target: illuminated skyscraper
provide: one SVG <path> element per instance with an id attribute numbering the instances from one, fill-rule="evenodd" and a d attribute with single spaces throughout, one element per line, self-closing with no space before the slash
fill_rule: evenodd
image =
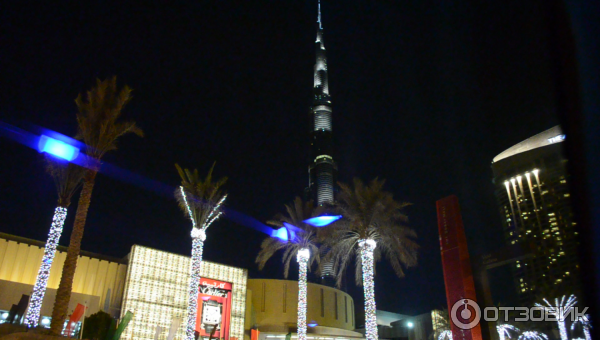
<path id="1" fill-rule="evenodd" d="M 520 244 L 527 249 L 531 249 L 532 256 L 517 261 L 511 266 L 520 302 L 524 305 L 530 305 L 539 294 L 559 286 L 575 292 L 580 288 L 577 252 L 577 233 L 574 227 L 568 183 L 569 177 L 566 168 L 567 159 L 563 155 L 562 142 L 566 139 L 558 125 L 521 142 L 501 153 L 493 159 L 492 167 L 505 235 L 508 245 Z"/>
<path id="2" fill-rule="evenodd" d="M 316 62 L 314 68 L 314 94 L 313 103 L 310 110 L 310 118 L 312 123 L 310 127 L 310 153 L 309 176 L 309 183 L 307 188 L 308 196 L 312 199 L 319 205 L 326 203 L 333 203 L 334 199 L 334 189 L 336 178 L 337 166 L 333 158 L 332 121 L 332 115 L 331 98 L 329 94 L 326 53 L 324 41 L 321 17 L 320 2 L 318 8 L 317 33 L 315 44 L 316 56 Z"/>
<path id="3" fill-rule="evenodd" d="M 310 177 L 306 193 L 307 199 L 311 199 L 318 205 L 334 202 L 335 187 L 337 171 L 337 165 L 333 159 L 332 118 L 331 98 L 329 94 L 326 53 L 321 16 L 320 0 L 318 4 L 317 33 L 315 44 L 316 63 L 314 67 L 313 102 L 309 112 L 310 122 L 310 147 L 308 172 Z M 333 274 L 333 262 L 330 261 L 322 264 L 321 283 L 330 286 L 335 286 L 335 281 Z M 321 255 L 325 256 L 328 250 L 324 248 Z"/>

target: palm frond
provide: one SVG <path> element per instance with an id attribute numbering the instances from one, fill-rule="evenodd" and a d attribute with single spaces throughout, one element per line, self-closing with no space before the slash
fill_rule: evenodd
<path id="1" fill-rule="evenodd" d="M 72 197 L 76 190 L 80 188 L 82 184 L 85 171 L 86 169 L 67 161 L 58 159 L 51 156 L 46 156 L 46 169 L 53 179 L 56 186 L 58 197 L 58 205 L 62 207 L 67 207 L 70 205 Z"/>
<path id="2" fill-rule="evenodd" d="M 296 257 L 299 250 L 305 248 L 310 249 L 310 254 L 308 270 L 310 271 L 316 263 L 317 267 L 321 261 L 318 249 L 319 243 L 317 236 L 316 228 L 303 222 L 305 220 L 311 217 L 317 216 L 320 210 L 314 207 L 313 201 L 304 202 L 300 197 L 296 197 L 292 203 L 284 206 L 285 210 L 284 214 L 280 213 L 270 220 L 265 223 L 280 228 L 284 226 L 284 222 L 299 228 L 295 232 L 295 237 L 291 238 L 287 241 L 283 241 L 278 239 L 269 237 L 262 243 L 261 248 L 255 262 L 259 264 L 259 269 L 264 268 L 264 264 L 279 251 L 283 249 L 282 260 L 284 271 L 284 277 L 288 278 L 290 264 Z"/>
<path id="3" fill-rule="evenodd" d="M 175 166 L 180 177 L 182 186 L 186 197 L 184 198 L 179 187 L 174 193 L 180 207 L 186 216 L 189 217 L 189 213 L 187 209 L 186 201 L 190 207 L 192 218 L 195 222 L 197 227 L 201 228 L 205 227 L 211 217 L 220 212 L 215 210 L 220 202 L 225 198 L 226 193 L 221 189 L 228 179 L 225 177 L 213 182 L 212 174 L 215 164 L 213 163 L 205 179 L 200 179 L 197 169 L 191 170 L 181 168 L 177 163 Z"/>
<path id="4" fill-rule="evenodd" d="M 75 101 L 79 111 L 77 115 L 78 131 L 76 138 L 82 140 L 87 146 L 85 153 L 95 159 L 99 160 L 106 152 L 117 149 L 117 139 L 122 136 L 129 133 L 133 133 L 143 138 L 143 131 L 133 121 L 123 122 L 118 121 L 123 109 L 132 97 L 131 95 L 132 89 L 125 85 L 119 92 L 117 85 L 117 80 L 115 76 L 102 81 L 97 79 L 96 86 L 87 92 L 85 98 L 81 93 Z"/>
<path id="5" fill-rule="evenodd" d="M 396 201 L 392 194 L 383 190 L 385 181 L 375 178 L 366 186 L 360 179 L 354 178 L 352 185 L 339 183 L 340 190 L 334 212 L 344 217 L 333 226 L 328 227 L 327 241 L 323 245 L 331 249 L 326 260 L 330 259 L 334 260 L 334 272 L 339 287 L 349 264 L 353 259 L 355 263 L 355 280 L 358 285 L 362 284 L 362 266 L 357 248 L 358 241 L 362 239 L 373 239 L 377 245 L 374 252 L 374 259 L 376 263 L 384 256 L 388 259 L 397 277 L 403 277 L 405 268 L 416 266 L 419 246 L 416 242 L 416 232 L 407 226 L 408 218 L 403 211 L 410 203 Z"/>

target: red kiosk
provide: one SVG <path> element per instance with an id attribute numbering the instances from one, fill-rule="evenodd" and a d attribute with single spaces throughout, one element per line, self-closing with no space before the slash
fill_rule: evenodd
<path id="1" fill-rule="evenodd" d="M 196 331 L 200 333 L 200 337 L 207 338 L 209 337 L 213 327 L 217 327 L 213 337 L 219 339 L 229 340 L 229 336 L 232 296 L 232 284 L 206 278 L 202 278 L 200 284 L 200 289 L 198 297 L 198 307 L 196 325 Z"/>

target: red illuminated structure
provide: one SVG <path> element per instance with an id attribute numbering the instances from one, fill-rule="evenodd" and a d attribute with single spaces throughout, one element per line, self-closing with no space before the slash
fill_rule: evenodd
<path id="1" fill-rule="evenodd" d="M 473 328 L 467 329 L 460 328 L 452 321 L 453 317 L 458 319 L 463 324 L 469 324 L 473 319 L 475 315 L 474 309 L 469 308 L 470 313 L 462 315 L 471 315 L 465 319 L 461 317 L 461 311 L 469 307 L 466 305 L 462 306 L 452 314 L 452 307 L 461 300 L 469 299 L 475 301 L 477 300 L 473 276 L 460 209 L 457 196 L 452 195 L 436 202 L 438 219 L 438 223 L 442 261 L 448 308 L 452 332 L 453 336 L 453 340 L 482 340 L 482 334 L 480 325 L 476 324 Z"/>
<path id="2" fill-rule="evenodd" d="M 196 325 L 196 331 L 200 333 L 200 337 L 209 337 L 213 327 L 218 327 L 212 338 L 229 340 L 230 321 L 232 297 L 232 284 L 227 282 L 223 282 L 206 278 L 202 278 L 200 284 L 200 291 L 198 297 L 198 307 Z"/>

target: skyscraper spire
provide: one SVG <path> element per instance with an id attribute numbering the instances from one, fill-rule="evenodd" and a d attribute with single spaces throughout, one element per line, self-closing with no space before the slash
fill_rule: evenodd
<path id="1" fill-rule="evenodd" d="M 320 0 L 318 0 L 318 18 L 317 22 L 319 23 L 319 29 L 322 29 L 321 17 L 321 13 Z"/>
<path id="2" fill-rule="evenodd" d="M 311 127 L 310 136 L 310 144 L 309 185 L 307 189 L 310 197 L 319 205 L 334 202 L 334 186 L 337 169 L 337 166 L 333 159 L 332 130 L 332 116 L 331 99 L 329 95 L 329 89 L 327 69 L 326 49 L 324 44 L 320 0 L 318 0 L 318 7 L 317 32 L 315 44 L 315 48 L 316 60 L 314 70 L 313 103 L 310 110 Z"/>

